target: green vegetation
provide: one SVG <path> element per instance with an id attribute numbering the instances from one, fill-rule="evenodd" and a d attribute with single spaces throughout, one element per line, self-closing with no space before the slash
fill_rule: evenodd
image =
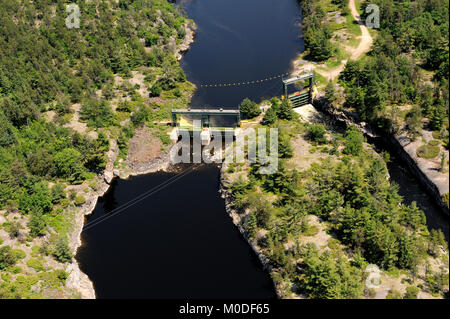
<path id="1" fill-rule="evenodd" d="M 352 299 L 359 298 L 363 291 L 363 286 L 361 282 L 361 273 L 359 269 L 349 264 L 346 260 L 343 255 L 335 255 L 331 252 L 325 252 L 321 254 L 318 250 L 315 245 L 307 245 L 301 255 L 303 260 L 301 264 L 302 272 L 298 278 L 300 285 L 300 291 L 305 293 L 309 296 L 320 299 Z"/>
<path id="2" fill-rule="evenodd" d="M 26 265 L 34 269 L 36 272 L 45 271 L 45 268 L 43 264 L 40 259 L 35 258 L 31 258 L 27 261 Z"/>
<path id="3" fill-rule="evenodd" d="M 13 0 L 0 4 L 0 180 L 0 210 L 6 209 L 7 222 L 2 226 L 16 245 L 33 245 L 32 258 L 26 259 L 23 254 L 6 246 L 0 246 L 0 298 L 43 298 L 47 288 L 58 288 L 59 297 L 74 294 L 63 287 L 67 274 L 61 269 L 46 273 L 46 258 L 53 258 L 62 264 L 71 261 L 73 256 L 67 240 L 77 206 L 83 205 L 87 199 L 82 195 L 77 195 L 73 185 L 86 184 L 78 188 L 89 192 L 88 184 L 94 191 L 97 187 L 97 175 L 103 173 L 108 161 L 107 154 L 113 139 L 117 140 L 120 158 L 125 158 L 128 150 L 128 140 L 133 137 L 135 128 L 146 125 L 167 144 L 166 127 L 153 123 L 170 118 L 170 107 L 185 107 L 194 88 L 187 80 L 173 53 L 176 46 L 184 40 L 188 22 L 178 7 L 165 0 L 139 1 L 124 0 L 116 1 L 80 1 L 81 21 L 79 30 L 66 28 L 66 1 L 58 0 L 21 1 Z M 158 104 L 148 101 L 149 97 L 139 95 L 140 84 L 133 85 L 130 79 L 137 72 L 144 75 L 144 83 L 151 95 L 160 96 Z M 27 267 L 35 269 L 38 275 L 29 275 Z M 42 245 L 36 246 L 35 237 L 41 237 Z M 20 218 L 14 215 L 7 217 L 9 213 L 20 214 Z"/>
<path id="4" fill-rule="evenodd" d="M 305 45 L 308 50 L 307 58 L 316 61 L 323 61 L 328 59 L 332 54 L 334 49 L 331 43 L 332 31 L 325 18 L 325 12 L 322 6 L 318 2 L 317 0 L 299 0 L 302 8 L 303 21 L 302 21 Z"/>
<path id="5" fill-rule="evenodd" d="M 77 206 L 80 206 L 86 202 L 86 200 L 84 196 L 80 194 L 81 195 L 77 195 L 74 200 L 74 204 Z"/>
<path id="6" fill-rule="evenodd" d="M 17 261 L 17 257 L 14 253 L 10 246 L 4 246 L 0 247 L 0 270 L 5 270 L 7 267 L 14 266 Z"/>
<path id="7" fill-rule="evenodd" d="M 325 99 L 329 102 L 327 103 L 332 103 L 337 100 L 335 86 L 333 82 L 330 80 L 329 80 L 325 88 Z"/>
<path id="8" fill-rule="evenodd" d="M 256 117 L 260 115 L 261 111 L 257 103 L 254 102 L 246 98 L 241 103 L 239 107 L 240 112 L 242 117 L 242 119 L 251 119 Z"/>
<path id="9" fill-rule="evenodd" d="M 296 113 L 292 109 L 292 104 L 289 99 L 284 99 L 281 101 L 277 98 L 272 98 L 270 101 L 271 106 L 265 114 L 262 122 L 265 124 L 270 125 L 274 123 L 278 119 L 293 120 L 291 119 L 296 118 Z"/>
<path id="10" fill-rule="evenodd" d="M 428 159 L 435 158 L 439 155 L 440 151 L 440 147 L 436 146 L 430 144 L 426 144 L 421 146 L 417 149 L 417 156 Z"/>
<path id="11" fill-rule="evenodd" d="M 326 157 L 317 162 L 312 163 L 309 169 L 299 170 L 290 159 L 293 153 L 279 153 L 279 169 L 272 175 L 259 174 L 260 163 L 252 164 L 248 173 L 244 171 L 232 185 L 231 190 L 236 208 L 242 216 L 243 226 L 269 260 L 275 271 L 272 275 L 275 281 L 282 289 L 282 296 L 290 296 L 294 293 L 306 295 L 311 298 L 362 298 L 364 293 L 365 267 L 369 264 L 376 264 L 384 271 L 394 273 L 399 270 L 414 275 L 427 260 L 441 255 L 441 249 L 448 249 L 442 232 L 428 233 L 424 214 L 414 202 L 410 205 L 404 204 L 395 184 L 391 184 L 387 178 L 387 168 L 385 162 L 364 146 L 364 137 L 353 127 L 348 128 L 344 134 L 329 133 L 332 139 L 326 140 L 327 130 L 320 124 L 302 124 L 298 121 L 277 119 L 273 122 L 265 120 L 266 125 L 279 128 L 279 143 L 292 149 L 291 138 L 301 133 L 315 144 L 331 145 L 338 157 Z M 314 238 L 320 227 L 332 236 L 328 241 L 329 252 L 320 249 L 314 244 L 301 244 L 302 238 Z M 437 294 L 442 295 L 445 284 L 442 273 L 428 275 L 428 283 L 422 288 L 429 292 L 436 286 Z M 320 226 L 310 224 L 309 219 L 314 215 L 321 219 Z M 404 298 L 412 298 L 417 294 L 416 289 L 410 288 Z M 388 298 L 402 298 L 397 292 L 391 292 Z M 373 296 L 375 291 L 369 291 L 367 297 Z M 342 149 L 341 155 L 337 149 Z"/>
<path id="12" fill-rule="evenodd" d="M 364 136 L 355 128 L 353 127 L 346 131 L 345 138 L 345 146 L 343 150 L 344 155 L 345 154 L 350 154 L 356 156 L 362 152 L 363 150 L 363 143 L 365 140 Z"/>
<path id="13" fill-rule="evenodd" d="M 67 238 L 63 237 L 60 237 L 57 242 L 56 245 L 54 253 L 55 258 L 60 262 L 64 263 L 66 262 L 70 262 L 72 259 L 73 255 L 68 244 Z"/>
<path id="14" fill-rule="evenodd" d="M 340 77 L 341 82 L 344 86 L 347 97 L 346 105 L 356 109 L 364 121 L 368 121 L 373 125 L 388 132 L 397 132 L 401 127 L 398 106 L 408 104 L 413 105 L 412 110 L 405 115 L 406 130 L 413 137 L 419 136 L 423 126 L 422 119 L 426 119 L 425 128 L 435 131 L 445 130 L 448 134 L 448 117 L 449 113 L 448 86 L 449 53 L 448 44 L 449 31 L 448 18 L 448 0 L 423 1 L 418 4 L 412 1 L 401 2 L 378 0 L 372 3 L 378 5 L 380 9 L 380 17 L 381 29 L 376 38 L 372 50 L 366 59 L 357 61 L 349 61 Z M 370 3 L 365 2 L 362 9 Z"/>
<path id="15" fill-rule="evenodd" d="M 419 288 L 412 286 L 410 286 L 406 288 L 405 296 L 404 294 L 403 299 L 417 299 L 417 295 L 420 290 L 419 289 Z"/>
<path id="16" fill-rule="evenodd" d="M 323 125 L 318 124 L 316 125 L 311 125 L 308 130 L 308 138 L 312 141 L 321 144 L 323 144 L 327 142 L 326 135 L 326 130 Z"/>

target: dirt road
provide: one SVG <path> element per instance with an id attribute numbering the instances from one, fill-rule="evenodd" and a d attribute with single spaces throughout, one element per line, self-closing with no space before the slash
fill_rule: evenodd
<path id="1" fill-rule="evenodd" d="M 369 51 L 372 45 L 373 41 L 368 29 L 357 12 L 354 0 L 349 0 L 349 7 L 352 15 L 359 25 L 361 30 L 360 42 L 357 48 L 349 48 L 351 53 L 350 60 L 356 60 Z M 321 75 L 329 80 L 330 79 L 335 79 L 343 71 L 348 60 L 342 60 L 340 65 L 330 70 L 324 70 L 316 69 L 316 63 L 309 63 L 301 65 L 301 70 L 314 70 Z"/>
<path id="2" fill-rule="evenodd" d="M 352 15 L 359 25 L 362 33 L 361 40 L 357 48 L 353 51 L 350 59 L 355 60 L 359 58 L 361 56 L 369 51 L 372 45 L 373 41 L 368 29 L 357 12 L 354 0 L 349 0 L 349 6 Z"/>

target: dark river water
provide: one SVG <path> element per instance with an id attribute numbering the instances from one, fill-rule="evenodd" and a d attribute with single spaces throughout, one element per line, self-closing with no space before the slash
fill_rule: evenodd
<path id="1" fill-rule="evenodd" d="M 198 89 L 191 102 L 192 108 L 235 108 L 243 99 L 247 97 L 258 102 L 264 99 L 282 95 L 282 83 L 280 78 L 255 84 L 247 85 L 220 87 L 200 87 L 204 84 L 239 83 L 265 79 L 291 71 L 291 62 L 299 52 L 304 51 L 300 25 L 301 21 L 300 8 L 296 0 L 188 0 L 182 2 L 188 14 L 198 25 L 195 41 L 181 61 L 181 65 L 186 72 L 189 80 L 197 85 Z"/>
<path id="2" fill-rule="evenodd" d="M 100 199 L 92 215 L 87 218 L 87 226 L 82 235 L 83 246 L 79 249 L 76 257 L 82 270 L 93 282 L 98 298 L 276 298 L 270 275 L 264 271 L 259 261 L 226 212 L 224 202 L 219 193 L 219 169 L 211 165 L 200 165 L 192 172 L 131 207 L 116 214 L 114 209 L 127 203 L 134 198 L 173 178 L 176 174 L 158 173 L 124 180 L 116 179 L 106 195 Z M 198 25 L 195 41 L 181 62 L 189 80 L 197 84 L 208 83 L 253 81 L 288 72 L 291 66 L 290 61 L 303 49 L 300 27 L 300 9 L 296 0 L 195 0 L 182 2 L 187 13 Z M 246 97 L 256 100 L 281 94 L 282 87 L 280 78 L 255 85 L 221 88 L 199 88 L 192 100 L 192 107 L 213 107 L 234 108 Z M 94 226 L 93 221 L 111 216 Z"/>
<path id="3" fill-rule="evenodd" d="M 402 196 L 405 203 L 410 204 L 414 201 L 425 213 L 428 229 L 437 229 L 442 230 L 448 243 L 449 237 L 449 216 L 444 213 L 427 192 L 424 186 L 419 181 L 410 171 L 405 163 L 395 156 L 395 153 L 389 146 L 384 144 L 380 139 L 369 139 L 370 143 L 374 144 L 377 151 L 385 151 L 389 152 L 391 157 L 389 162 L 387 164 L 391 181 L 399 185 L 398 193 Z"/>
<path id="4" fill-rule="evenodd" d="M 212 165 L 192 166 L 193 171 L 183 176 L 172 173 L 157 173 L 125 180 L 115 179 L 107 194 L 100 199 L 92 215 L 87 218 L 87 226 L 82 235 L 83 246 L 79 249 L 76 257 L 82 270 L 93 282 L 98 298 L 276 298 L 270 276 L 264 271 L 258 259 L 232 222 L 225 210 L 224 202 L 219 193 L 219 168 Z M 277 79 L 253 85 L 231 87 L 203 88 L 200 84 L 232 83 L 264 79 L 290 71 L 292 59 L 304 49 L 300 36 L 300 9 L 296 0 L 189 0 L 182 2 L 189 17 L 195 20 L 198 27 L 195 42 L 180 62 L 189 80 L 200 86 L 192 100 L 192 108 L 216 107 L 235 108 L 246 96 L 256 101 L 282 94 L 281 79 Z M 408 203 L 414 200 L 425 211 L 430 228 L 442 228 L 448 237 L 448 218 L 442 215 L 422 189 L 401 163 L 393 159 L 388 168 L 392 179 L 400 185 L 400 193 Z M 138 196 L 152 190 L 151 195 L 121 211 L 116 210 Z"/>
<path id="5" fill-rule="evenodd" d="M 98 298 L 140 298 L 167 299 L 196 298 L 271 298 L 275 296 L 273 285 L 269 276 L 263 269 L 250 247 L 240 234 L 225 211 L 224 202 L 219 193 L 219 169 L 211 165 L 201 165 L 171 184 L 167 184 L 178 174 L 172 173 L 157 173 L 149 175 L 134 177 L 128 180 L 115 179 L 108 193 L 100 199 L 93 213 L 88 219 L 87 228 L 82 235 L 84 245 L 79 249 L 77 257 L 82 270 L 93 280 Z M 89 228 L 93 221 L 115 213 L 115 208 L 164 183 L 166 187 L 127 209 Z"/>

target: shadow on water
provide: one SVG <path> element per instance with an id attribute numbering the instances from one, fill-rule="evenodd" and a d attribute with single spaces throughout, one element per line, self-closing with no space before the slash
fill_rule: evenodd
<path id="1" fill-rule="evenodd" d="M 420 182 L 411 172 L 405 163 L 394 155 L 395 153 L 379 138 L 367 139 L 371 143 L 375 146 L 378 152 L 385 151 L 390 152 L 390 160 L 387 164 L 391 180 L 399 186 L 398 193 L 402 196 L 405 203 L 410 205 L 414 200 L 418 207 L 424 211 L 426 217 L 428 229 L 441 229 L 448 243 L 449 238 L 449 218 L 435 202 L 428 193 L 426 189 L 422 186 Z"/>
<path id="2" fill-rule="evenodd" d="M 225 210 L 225 204 L 219 193 L 219 168 L 214 165 L 195 165 L 193 171 L 125 210 L 84 231 L 82 235 L 83 245 L 79 250 L 77 256 L 81 269 L 92 279 L 98 298 L 276 298 L 272 281 L 268 273 L 264 271 L 255 254 L 234 225 Z M 188 79 L 199 86 L 190 105 L 194 108 L 212 107 L 235 108 L 246 96 L 258 102 L 265 97 L 280 95 L 282 90 L 281 79 L 251 85 L 222 88 L 203 88 L 199 84 L 212 83 L 231 83 L 263 79 L 287 72 L 291 69 L 291 62 L 303 48 L 299 23 L 301 19 L 299 6 L 296 0 L 191 0 L 180 1 L 186 10 L 188 17 L 194 20 L 198 27 L 195 41 L 180 63 L 187 75 Z M 177 174 L 159 172 L 154 174 L 136 177 L 126 180 L 115 179 L 108 193 L 100 199 L 92 215 L 87 218 L 87 225 L 100 218 L 113 215 L 114 210 L 142 193 L 170 180 Z"/>

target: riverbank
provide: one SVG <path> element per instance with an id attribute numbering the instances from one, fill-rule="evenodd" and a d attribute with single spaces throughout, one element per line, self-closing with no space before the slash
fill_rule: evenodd
<path id="1" fill-rule="evenodd" d="M 128 179 L 128 177 L 148 174 L 160 171 L 167 171 L 170 165 L 169 156 L 169 152 L 165 152 L 160 156 L 152 159 L 136 167 L 127 165 L 123 168 L 119 169 L 114 168 L 113 164 L 116 160 L 118 155 L 118 148 L 115 140 L 110 140 L 110 150 L 108 153 L 108 164 L 103 174 L 99 176 L 97 190 L 93 191 L 86 195 L 86 202 L 80 207 L 74 208 L 76 212 L 74 225 L 74 229 L 69 238 L 69 245 L 76 255 L 78 248 L 82 246 L 81 236 L 86 216 L 90 215 L 96 207 L 98 199 L 106 194 L 114 178 Z M 67 287 L 79 290 L 82 299 L 91 299 L 95 298 L 95 291 L 92 281 L 80 269 L 78 262 L 75 260 L 66 268 L 69 275 L 67 282 Z"/>
<path id="2" fill-rule="evenodd" d="M 70 208 L 75 215 L 72 230 L 69 235 L 69 246 L 76 256 L 77 251 L 83 244 L 81 239 L 81 235 L 85 221 L 86 216 L 90 215 L 96 207 L 98 199 L 107 193 L 114 178 L 128 179 L 128 177 L 149 174 L 158 171 L 167 171 L 170 165 L 169 156 L 170 149 L 159 154 L 155 157 L 149 159 L 136 165 L 129 161 L 119 161 L 121 167 L 114 167 L 119 155 L 119 148 L 115 139 L 110 139 L 110 149 L 107 154 L 108 162 L 103 173 L 97 177 L 96 187 L 83 196 L 87 199 L 82 206 Z M 69 274 L 66 282 L 66 286 L 79 291 L 81 299 L 92 299 L 96 298 L 94 286 L 92 282 L 87 275 L 82 272 L 77 261 L 74 258 L 72 262 L 67 266 L 66 270 Z M 194 39 L 196 26 L 192 21 L 186 22 L 186 37 L 178 47 L 174 53 L 179 61 L 182 57 L 182 53 L 188 50 Z"/>
<path id="3" fill-rule="evenodd" d="M 371 138 L 381 138 L 393 153 L 405 163 L 410 171 L 414 176 L 427 191 L 431 197 L 445 215 L 449 216 L 449 208 L 443 199 L 444 194 L 449 193 L 449 179 L 448 175 L 439 173 L 439 167 L 432 166 L 429 161 L 419 158 L 416 153 L 416 147 L 412 145 L 411 140 L 403 136 L 379 132 L 374 129 L 368 124 L 361 121 L 356 113 L 334 108 L 328 104 L 322 95 L 315 98 L 313 104 L 322 112 L 329 115 L 339 122 L 347 126 L 353 125 L 359 129 L 363 134 Z M 448 150 L 445 157 L 448 158 Z"/>
<path id="4" fill-rule="evenodd" d="M 448 203 L 445 203 L 445 195 L 448 199 L 449 187 L 449 179 L 448 172 L 445 174 L 441 173 L 440 161 L 438 158 L 434 161 L 422 158 L 417 155 L 417 149 L 422 144 L 420 140 L 412 140 L 403 134 L 390 134 L 378 132 L 368 124 L 361 121 L 358 115 L 354 112 L 342 109 L 338 109 L 327 106 L 322 94 L 316 95 L 314 105 L 324 112 L 330 115 L 338 121 L 347 125 L 355 125 L 364 134 L 372 138 L 377 137 L 381 137 L 384 141 L 395 153 L 402 161 L 407 164 L 408 168 L 424 187 L 444 213 L 448 216 L 449 212 Z M 293 68 L 292 74 L 293 76 L 305 71 L 313 71 L 320 76 L 327 80 L 335 80 L 344 69 L 348 60 L 357 60 L 364 56 L 371 48 L 374 40 L 372 36 L 375 32 L 370 32 L 361 19 L 354 0 L 349 0 L 348 5 L 352 17 L 359 27 L 361 36 L 353 36 L 360 42 L 356 47 L 346 46 L 345 49 L 349 55 L 349 59 L 344 59 L 340 61 L 338 66 L 331 67 L 325 64 L 319 64 L 309 61 L 304 60 L 302 56 L 292 62 Z M 443 152 L 445 161 L 449 160 L 449 151 L 444 149 Z M 431 131 L 424 140 L 432 140 Z M 320 86 L 324 86 L 323 82 Z"/>
<path id="5" fill-rule="evenodd" d="M 430 276 L 445 279 L 448 255 L 445 244 L 441 241 L 436 250 L 433 232 L 429 235 L 425 224 L 413 216 L 424 214 L 415 206 L 398 197 L 382 155 L 369 143 L 364 142 L 361 134 L 338 123 L 326 114 L 318 113 L 310 119 L 277 122 L 275 126 L 290 137 L 291 149 L 288 156 L 281 155 L 279 170 L 275 176 L 261 176 L 255 171 L 251 171 L 248 162 L 243 165 L 223 164 L 221 171 L 221 193 L 226 202 L 227 213 L 259 258 L 265 269 L 271 274 L 278 297 L 291 299 L 314 298 L 367 298 L 388 299 L 395 295 L 406 296 L 409 290 L 418 288 L 417 298 L 441 298 L 446 284 L 438 289 L 432 286 Z M 425 240 L 428 245 L 428 254 L 414 267 L 392 261 L 387 266 L 384 259 L 378 261 L 368 252 L 361 253 L 354 250 L 361 245 L 369 245 L 371 230 L 370 225 L 381 216 L 396 222 L 378 222 L 379 231 L 384 232 L 392 227 L 396 242 L 402 242 L 402 235 L 405 230 L 412 240 Z M 364 288 L 364 270 L 368 263 L 376 263 L 380 269 L 381 285 L 375 289 Z M 341 227 L 345 227 L 347 232 L 360 234 L 367 232 L 367 236 L 349 243 L 342 233 Z M 310 137 L 312 127 L 323 127 L 323 141 L 319 142 Z M 355 182 L 357 195 L 352 195 L 355 191 L 348 193 L 358 204 L 340 195 L 347 193 L 349 178 Z M 353 213 L 367 220 L 361 224 L 347 225 L 353 223 L 347 215 Z M 332 273 L 341 277 L 331 290 L 321 284 L 336 277 Z M 366 205 L 376 211 L 370 216 L 356 205 Z M 353 291 L 339 291 L 339 287 L 350 284 L 354 287 Z M 355 146 L 357 140 L 360 145 L 360 150 L 348 149 L 349 145 Z M 409 222 L 400 221 L 399 216 L 408 216 Z M 392 200 L 397 201 L 388 209 L 384 208 Z M 391 223 L 404 228 L 400 233 Z M 402 257 L 402 252 L 395 249 L 393 253 Z M 326 267 L 327 273 L 315 272 Z M 307 251 L 311 250 L 315 251 L 312 258 Z M 339 274 L 340 270 L 348 268 L 346 272 Z M 372 175 L 375 168 L 377 177 Z"/>
<path id="6" fill-rule="evenodd" d="M 258 258 L 262 265 L 264 270 L 268 272 L 272 278 L 273 274 L 273 268 L 270 263 L 270 261 L 257 244 L 255 240 L 250 237 L 244 226 L 244 221 L 242 217 L 234 207 L 233 199 L 231 190 L 229 189 L 231 182 L 226 178 L 225 173 L 229 167 L 228 163 L 223 162 L 221 166 L 220 175 L 220 183 L 219 192 L 224 200 L 225 202 L 225 207 L 226 211 L 241 234 L 245 239 L 254 252 Z M 271 278 L 278 298 L 281 298 L 281 289 L 279 285 Z"/>

